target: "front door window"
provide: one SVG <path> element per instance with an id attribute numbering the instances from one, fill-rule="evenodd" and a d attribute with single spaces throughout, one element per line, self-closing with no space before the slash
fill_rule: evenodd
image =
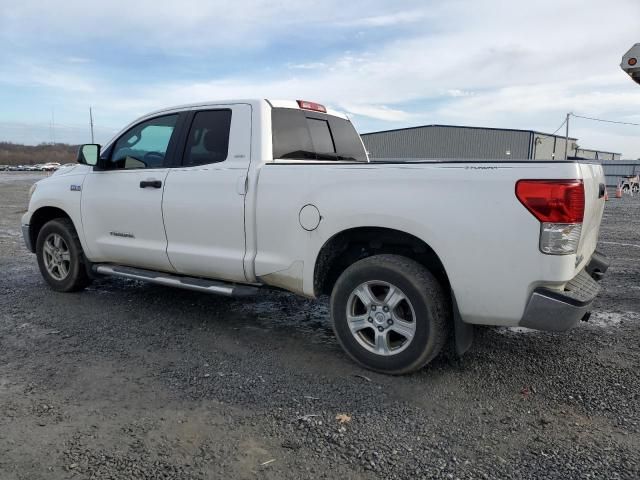
<path id="1" fill-rule="evenodd" d="M 112 155 L 108 164 L 108 169 L 138 169 L 161 168 L 166 166 L 165 159 L 170 142 L 175 129 L 178 114 L 155 118 L 141 123 L 133 127 L 118 139 L 114 146 Z"/>

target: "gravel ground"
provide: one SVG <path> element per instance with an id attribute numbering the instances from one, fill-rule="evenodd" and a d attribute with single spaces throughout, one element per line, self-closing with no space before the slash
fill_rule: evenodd
<path id="1" fill-rule="evenodd" d="M 26 205 L 28 186 L 40 176 L 31 174 L 0 174 L 0 477 L 4 479 L 164 479 L 255 478 L 277 479 L 322 478 L 563 478 L 639 479 L 640 473 L 640 197 L 613 199 L 607 204 L 599 248 L 613 260 L 590 321 L 563 335 L 518 329 L 479 328 L 472 349 L 459 361 L 438 360 L 418 374 L 393 378 L 364 371 L 350 362 L 337 346 L 329 325 L 326 301 L 314 302 L 278 292 L 263 292 L 257 298 L 241 301 L 115 279 L 103 279 L 81 294 L 59 294 L 48 289 L 41 280 L 34 257 L 23 246 L 18 223 Z"/>

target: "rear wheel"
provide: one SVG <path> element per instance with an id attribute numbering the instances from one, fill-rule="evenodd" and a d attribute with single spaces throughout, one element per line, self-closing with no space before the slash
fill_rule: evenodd
<path id="1" fill-rule="evenodd" d="M 437 279 L 422 265 L 408 258 L 396 255 L 377 255 L 356 262 L 344 271 L 335 284 L 331 299 L 331 310 L 334 330 L 340 344 L 351 357 L 366 368 L 389 374 L 404 374 L 420 369 L 438 355 L 447 340 L 450 326 L 450 303 Z"/>
<path id="2" fill-rule="evenodd" d="M 91 283 L 85 267 L 85 261 L 82 248 L 73 224 L 69 219 L 62 218 L 48 221 L 39 232 L 36 245 L 36 253 L 40 272 L 47 283 L 56 291 L 65 292 L 77 291 L 83 289 Z"/>

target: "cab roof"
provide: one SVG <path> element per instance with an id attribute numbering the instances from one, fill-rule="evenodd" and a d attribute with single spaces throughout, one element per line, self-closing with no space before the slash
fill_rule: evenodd
<path id="1" fill-rule="evenodd" d="M 307 110 L 300 107 L 297 100 L 265 99 L 234 99 L 230 100 L 219 100 L 205 101 L 169 107 L 145 114 L 144 117 L 153 116 L 161 113 L 168 112 L 177 111 L 199 107 L 204 107 L 222 105 L 237 104 L 241 103 L 254 105 L 256 106 L 264 102 L 273 108 L 288 108 L 302 110 Z M 346 120 L 350 120 L 348 116 L 342 112 L 327 108 L 326 109 L 326 114 L 338 117 Z"/>
<path id="2" fill-rule="evenodd" d="M 275 99 L 271 100 L 267 99 L 265 101 L 270 104 L 274 108 L 286 108 L 306 110 L 300 107 L 298 100 L 279 100 Z M 342 118 L 346 120 L 350 120 L 346 114 L 332 109 L 326 108 L 326 114 Z"/>

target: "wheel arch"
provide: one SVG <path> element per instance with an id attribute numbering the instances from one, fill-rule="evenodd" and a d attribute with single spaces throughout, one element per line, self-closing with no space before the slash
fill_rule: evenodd
<path id="1" fill-rule="evenodd" d="M 423 240 L 412 234 L 399 230 L 383 227 L 354 227 L 337 232 L 325 242 L 317 255 L 314 267 L 313 286 L 315 295 L 330 294 L 334 284 L 341 273 L 350 265 L 359 260 L 378 254 L 396 254 L 405 256 L 412 259 L 425 266 L 442 284 L 445 289 L 450 290 L 451 286 L 444 264 L 433 248 Z"/>
<path id="2" fill-rule="evenodd" d="M 77 233 L 78 229 L 69 214 L 59 207 L 47 206 L 43 206 L 34 211 L 29 221 L 29 235 L 32 247 L 35 254 L 35 250 L 38 236 L 40 231 L 45 224 L 51 220 L 58 218 L 65 218 L 70 220 L 74 225 Z"/>

